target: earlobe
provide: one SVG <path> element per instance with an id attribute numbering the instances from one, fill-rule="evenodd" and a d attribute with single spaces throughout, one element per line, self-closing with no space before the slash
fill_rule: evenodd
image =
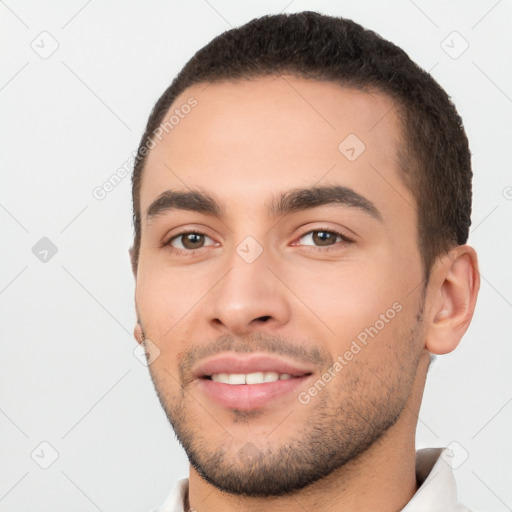
<path id="1" fill-rule="evenodd" d="M 134 337 L 136 341 L 140 344 L 142 344 L 145 338 L 144 339 L 144 334 L 141 326 L 139 322 L 138 321 L 134 329 Z"/>
<path id="2" fill-rule="evenodd" d="M 463 245 L 453 249 L 447 254 L 443 256 L 433 270 L 431 277 L 431 296 L 430 317 L 428 321 L 425 349 L 434 354 L 444 354 L 453 351 L 458 345 L 469 325 L 473 316 L 480 284 L 480 278 L 476 252 L 471 246 Z"/>

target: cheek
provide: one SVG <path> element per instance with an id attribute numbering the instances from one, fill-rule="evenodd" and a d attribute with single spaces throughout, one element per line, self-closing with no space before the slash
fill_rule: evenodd
<path id="1" fill-rule="evenodd" d="M 219 273 L 205 268 L 192 271 L 188 267 L 176 268 L 171 268 L 165 264 L 154 262 L 141 266 L 138 274 L 135 298 L 138 312 L 147 336 L 158 344 L 162 352 L 179 352 L 190 339 L 193 333 L 197 337 L 201 325 L 196 322 L 192 322 L 205 303 L 205 297 L 218 278 Z"/>
<path id="2" fill-rule="evenodd" d="M 139 271 L 135 296 L 138 312 L 148 337 L 162 339 L 166 334 L 179 320 L 186 312 L 186 301 L 182 299 L 187 296 L 181 288 L 183 285 L 177 280 L 172 278 L 172 274 L 157 267 L 149 265 Z"/>
<path id="3" fill-rule="evenodd" d="M 307 308 L 297 303 L 296 314 L 304 317 L 300 321 L 309 329 L 324 334 L 333 355 L 341 354 L 348 350 L 354 340 L 358 340 L 362 346 L 371 342 L 375 350 L 382 354 L 393 350 L 393 340 L 403 325 L 416 315 L 418 305 L 417 300 L 418 293 L 410 293 L 417 285 L 406 267 L 398 268 L 404 263 L 390 258 L 381 258 L 378 263 L 357 261 L 347 261 L 333 265 L 324 265 L 315 271 L 303 268 L 296 276 L 289 275 L 288 279 L 295 284 L 293 290 Z"/>
<path id="4" fill-rule="evenodd" d="M 351 326 L 365 325 L 370 321 L 374 322 L 378 318 L 379 314 L 389 308 L 398 298 L 399 294 L 393 280 L 381 278 L 383 272 L 375 267 L 357 262 L 343 262 L 335 265 L 325 266 L 318 272 L 302 269 L 299 276 L 290 276 L 290 280 L 295 283 L 294 290 L 298 297 L 310 308 L 313 313 L 326 322 L 337 335 L 347 334 L 347 328 Z"/>

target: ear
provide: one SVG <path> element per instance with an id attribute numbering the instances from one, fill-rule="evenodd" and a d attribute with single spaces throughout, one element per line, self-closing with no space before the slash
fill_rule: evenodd
<path id="1" fill-rule="evenodd" d="M 137 321 L 136 325 L 134 329 L 134 337 L 137 342 L 137 343 L 142 344 L 144 341 L 145 337 L 140 323 Z"/>
<path id="2" fill-rule="evenodd" d="M 473 248 L 467 245 L 460 245 L 439 258 L 432 270 L 429 282 L 429 298 L 430 304 L 427 322 L 427 329 L 425 347 L 428 351 L 434 354 L 444 354 L 453 351 L 458 345 L 469 325 L 473 316 L 480 284 L 480 277 L 476 252 Z"/>

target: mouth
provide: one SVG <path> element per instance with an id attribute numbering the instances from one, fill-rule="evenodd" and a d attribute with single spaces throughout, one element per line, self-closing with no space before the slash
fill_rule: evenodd
<path id="1" fill-rule="evenodd" d="M 258 354 L 242 355 L 231 353 L 225 353 L 202 362 L 198 366 L 194 368 L 192 373 L 194 378 L 206 378 L 215 381 L 233 385 L 242 384 L 259 384 L 289 379 L 295 377 L 300 377 L 313 372 L 312 368 L 305 367 L 288 360 L 271 356 L 264 354 Z"/>
<path id="2" fill-rule="evenodd" d="M 210 376 L 205 376 L 197 380 L 199 391 L 212 402 L 226 409 L 234 409 L 247 411 L 261 408 L 272 405 L 282 410 L 287 404 L 295 401 L 299 392 L 309 387 L 308 380 L 314 378 L 312 373 L 308 373 L 301 376 L 292 376 L 288 374 L 278 374 L 274 372 L 258 372 L 249 374 L 214 374 Z"/>
<path id="3" fill-rule="evenodd" d="M 216 373 L 212 375 L 206 375 L 201 378 L 230 385 L 250 385 L 270 383 L 280 380 L 287 380 L 299 378 L 310 375 L 312 373 L 306 373 L 302 375 L 292 375 L 288 373 L 281 373 L 271 371 L 267 372 L 256 372 L 244 374 L 240 373 Z"/>
<path id="4" fill-rule="evenodd" d="M 288 373 L 266 372 L 255 372 L 251 373 L 215 373 L 212 375 L 206 375 L 201 378 L 216 382 L 220 382 L 223 384 L 229 384 L 233 386 L 260 384 L 265 384 L 269 382 L 274 382 L 281 380 L 297 379 L 306 376 L 311 375 L 311 373 L 306 373 L 302 375 L 291 375 Z"/>
<path id="5" fill-rule="evenodd" d="M 314 371 L 310 368 L 301 367 L 294 362 L 269 356 L 263 354 L 239 355 L 231 353 L 218 356 L 199 365 L 193 373 L 200 391 L 211 401 L 224 408 L 243 410 L 250 410 L 264 407 L 271 404 L 279 404 L 284 406 L 284 402 L 294 399 L 293 391 L 301 387 L 306 387 L 307 381 L 313 377 Z"/>

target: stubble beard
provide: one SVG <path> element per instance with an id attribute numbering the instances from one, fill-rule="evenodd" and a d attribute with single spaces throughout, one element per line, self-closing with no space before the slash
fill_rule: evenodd
<path id="1" fill-rule="evenodd" d="M 235 495 L 250 497 L 278 497 L 300 490 L 344 467 L 367 450 L 395 424 L 403 411 L 411 391 L 421 354 L 422 324 L 422 307 L 416 318 L 416 325 L 393 340 L 393 346 L 397 348 L 395 367 L 391 374 L 381 367 L 371 368 L 357 356 L 308 404 L 306 414 L 303 405 L 297 401 L 295 407 L 300 415 L 308 419 L 297 429 L 297 414 L 283 412 L 283 416 L 290 415 L 278 426 L 281 433 L 287 424 L 292 432 L 280 445 L 272 444 L 272 436 L 264 441 L 256 439 L 238 439 L 228 431 L 222 434 L 222 442 L 212 440 L 207 434 L 220 428 L 182 385 L 179 395 L 167 393 L 161 380 L 149 369 L 159 399 L 179 442 L 184 449 L 192 466 L 202 478 L 220 490 Z M 265 410 L 247 411 L 232 410 L 230 425 L 237 423 L 250 424 L 251 419 L 261 417 Z M 189 414 L 192 406 L 196 411 L 194 415 Z M 372 350 L 370 345 L 363 350 Z M 201 423 L 192 417 L 201 419 Z"/>

